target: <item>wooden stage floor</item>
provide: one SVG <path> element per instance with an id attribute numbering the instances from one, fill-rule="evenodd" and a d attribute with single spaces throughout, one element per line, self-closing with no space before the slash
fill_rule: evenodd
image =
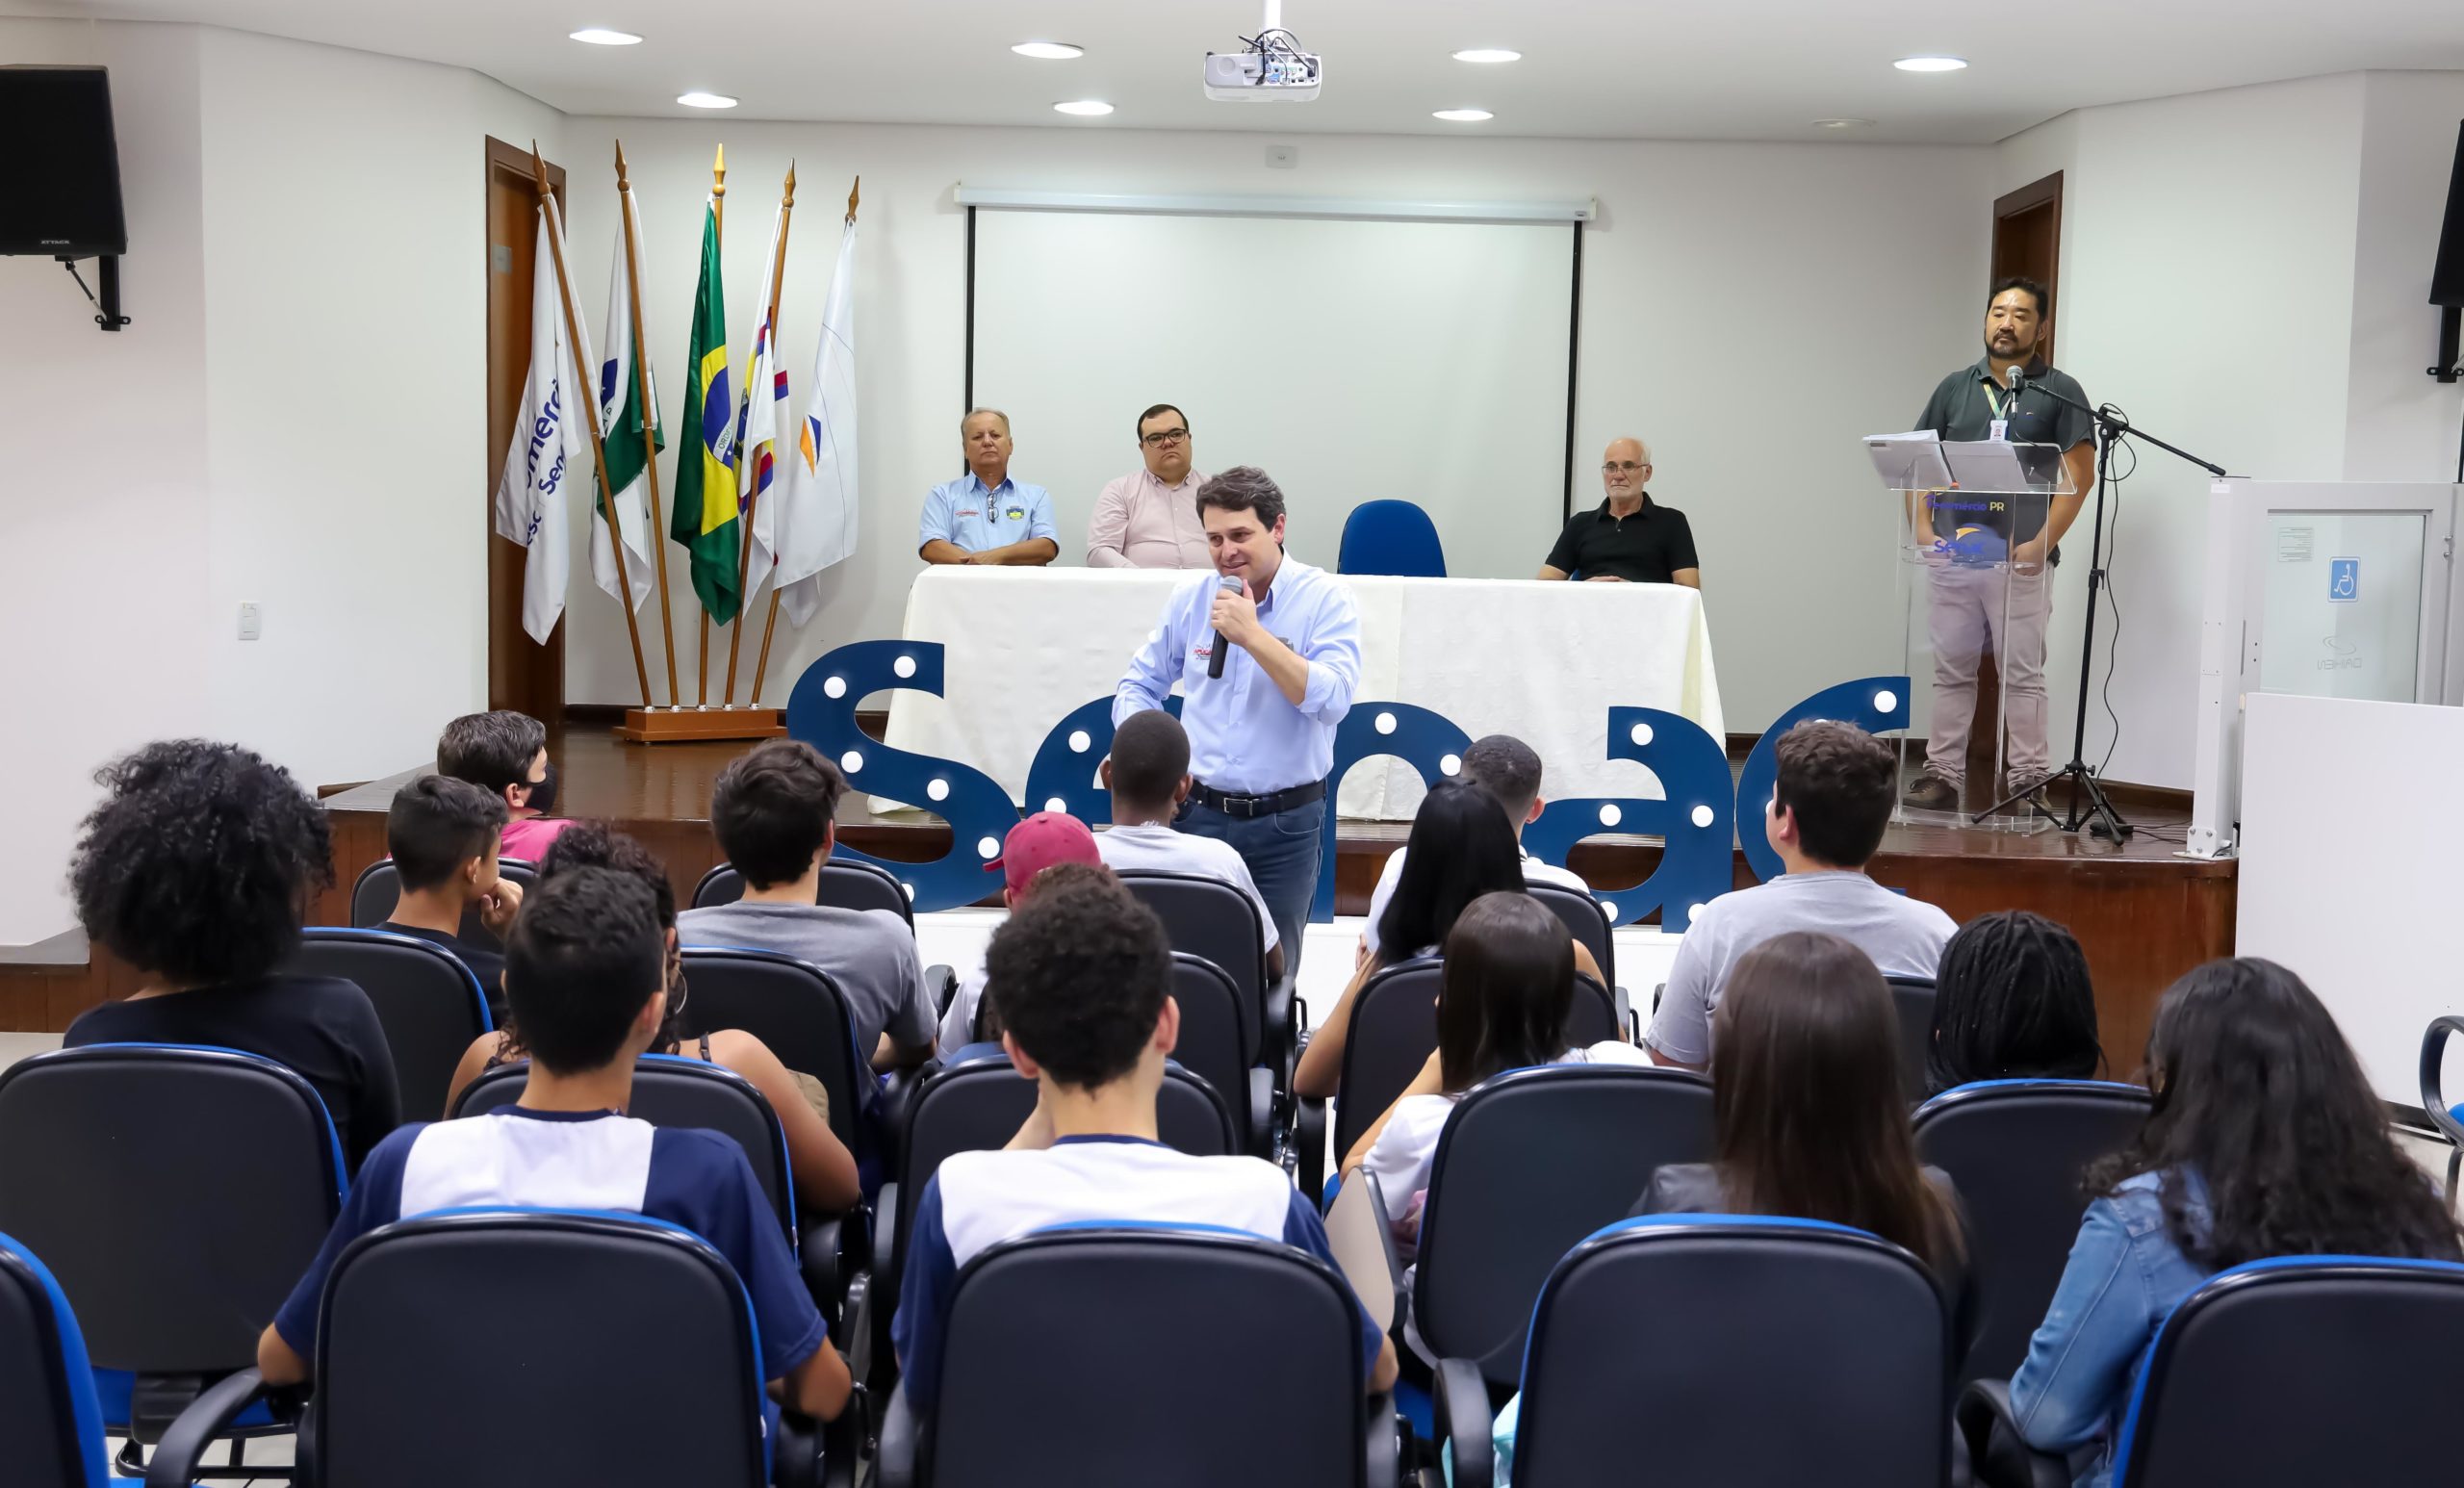
<path id="1" fill-rule="evenodd" d="M 1941 906 L 1959 921 L 2002 909 L 2029 909 L 2070 926 L 2083 942 L 2094 977 L 2104 1041 L 2118 1077 L 2135 1072 L 2157 997 L 2174 977 L 2205 960 L 2231 954 L 2237 865 L 2176 859 L 2188 808 L 2160 802 L 2123 807 L 2141 832 L 2120 847 L 2057 832 L 2027 835 L 1965 828 L 1892 827 L 1871 870 L 1881 882 Z M 706 826 L 710 790 L 719 769 L 749 746 L 738 742 L 635 746 L 616 740 L 604 727 L 575 723 L 551 739 L 560 772 L 560 814 L 615 821 L 661 855 L 682 897 L 720 857 Z M 320 919 L 340 924 L 351 878 L 384 854 L 383 817 L 395 786 L 414 771 L 332 795 L 338 885 L 320 906 Z M 884 859 L 929 862 L 949 850 L 948 829 L 924 813 L 876 814 L 852 791 L 838 810 L 843 842 Z M 1362 913 L 1383 859 L 1406 836 L 1407 824 L 1346 820 L 1338 833 L 1338 911 Z M 1649 836 L 1602 836 L 1579 843 L 1570 864 L 1598 888 L 1615 892 L 1641 883 L 1658 862 L 1659 843 Z M 1754 882 L 1739 853 L 1733 872 L 1737 887 Z"/>

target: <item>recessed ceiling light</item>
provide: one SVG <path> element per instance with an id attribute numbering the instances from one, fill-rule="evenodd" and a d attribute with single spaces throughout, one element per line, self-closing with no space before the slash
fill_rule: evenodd
<path id="1" fill-rule="evenodd" d="M 1893 64 L 1897 69 L 1913 72 L 1946 72 L 1964 69 L 1969 64 L 1964 59 L 1949 56 L 1920 55 L 1897 59 Z"/>
<path id="2" fill-rule="evenodd" d="M 1067 115 L 1079 116 L 1100 116 L 1109 115 L 1114 112 L 1114 106 L 1107 102 L 1092 99 L 1059 102 L 1052 106 L 1056 111 Z"/>
<path id="3" fill-rule="evenodd" d="M 1875 121 L 1867 118 L 1843 117 L 1813 120 L 1813 127 L 1827 130 L 1839 131 L 1870 127 Z"/>
<path id="4" fill-rule="evenodd" d="M 1015 54 L 1036 60 L 1072 60 L 1084 56 L 1084 48 L 1071 43 L 1036 40 L 1015 44 L 1010 49 Z"/>
<path id="5" fill-rule="evenodd" d="M 1516 51 L 1501 48 L 1471 48 L 1457 51 L 1452 54 L 1453 60 L 1474 64 L 1504 64 L 1521 60 L 1522 54 Z"/>
<path id="6" fill-rule="evenodd" d="M 569 34 L 569 38 L 589 44 L 612 46 L 638 44 L 643 38 L 637 35 L 611 29 L 591 27 L 578 30 Z"/>
<path id="7" fill-rule="evenodd" d="M 1442 121 L 1465 123 L 1486 121 L 1494 117 L 1490 111 L 1473 108 L 1459 108 L 1434 111 L 1432 116 Z"/>
<path id="8" fill-rule="evenodd" d="M 678 104 L 702 109 L 727 109 L 736 107 L 738 100 L 734 97 L 705 91 L 695 90 L 680 94 L 677 99 Z"/>

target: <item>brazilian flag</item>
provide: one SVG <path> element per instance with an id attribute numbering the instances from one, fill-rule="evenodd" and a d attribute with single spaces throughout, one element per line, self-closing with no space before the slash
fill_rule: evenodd
<path id="1" fill-rule="evenodd" d="M 688 393 L 680 428 L 693 432 L 679 453 L 670 536 L 689 552 L 691 582 L 706 614 L 719 625 L 734 622 L 742 605 L 739 585 L 739 503 L 732 455 L 736 431 L 721 279 L 719 228 L 714 207 L 706 203 L 705 232 L 692 319 Z"/>

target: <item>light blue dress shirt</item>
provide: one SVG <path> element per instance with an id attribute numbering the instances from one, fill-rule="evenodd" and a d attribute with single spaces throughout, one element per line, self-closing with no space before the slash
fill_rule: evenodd
<path id="1" fill-rule="evenodd" d="M 1214 571 L 1193 576 L 1174 590 L 1159 629 L 1136 654 L 1116 690 L 1113 715 L 1116 724 L 1138 710 L 1162 707 L 1177 681 L 1186 695 L 1182 723 L 1190 738 L 1192 773 L 1204 784 L 1231 794 L 1265 794 L 1325 780 L 1331 769 L 1336 728 L 1348 711 L 1359 683 L 1362 663 L 1357 608 L 1349 590 L 1326 572 L 1287 557 L 1283 558 L 1257 614 L 1265 629 L 1309 663 L 1303 701 L 1296 707 L 1245 649 L 1233 646 L 1220 679 L 1206 676 L 1215 635 L 1210 617 L 1219 577 Z"/>
<path id="2" fill-rule="evenodd" d="M 934 487 L 925 500 L 920 523 L 918 548 L 936 539 L 947 541 L 972 553 L 1037 538 L 1058 541 L 1049 494 L 1043 487 L 1019 482 L 1006 475 L 1000 486 L 989 492 L 971 471 L 962 477 Z"/>

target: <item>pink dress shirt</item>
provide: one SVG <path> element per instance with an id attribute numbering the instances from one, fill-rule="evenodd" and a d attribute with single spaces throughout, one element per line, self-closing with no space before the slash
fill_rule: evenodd
<path id="1" fill-rule="evenodd" d="M 1212 567 L 1207 539 L 1194 504 L 1196 492 L 1205 477 L 1194 469 L 1179 484 L 1168 487 L 1142 466 L 1135 474 L 1115 478 L 1102 489 L 1090 521 L 1088 561 L 1089 567 L 1116 568 L 1199 569 Z"/>

